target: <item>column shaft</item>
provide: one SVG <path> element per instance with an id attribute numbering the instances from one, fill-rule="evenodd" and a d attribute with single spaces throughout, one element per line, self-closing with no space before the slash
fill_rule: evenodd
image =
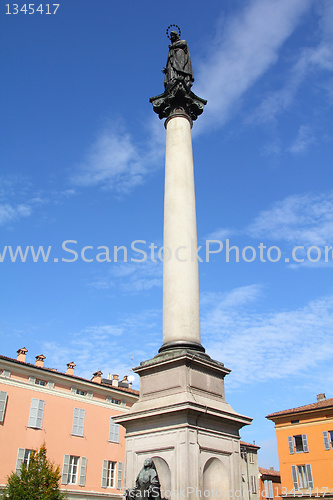
<path id="1" fill-rule="evenodd" d="M 167 120 L 166 129 L 165 188 L 164 207 L 164 239 L 165 257 L 163 267 L 163 347 L 168 343 L 200 343 L 199 280 L 198 276 L 196 215 L 191 130 L 190 121 L 184 116 L 175 116 Z M 172 257 L 168 260 L 169 253 Z"/>

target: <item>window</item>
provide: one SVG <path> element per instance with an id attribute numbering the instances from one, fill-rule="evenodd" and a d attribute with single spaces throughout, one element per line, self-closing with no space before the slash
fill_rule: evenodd
<path id="1" fill-rule="evenodd" d="M 1 391 L 0 392 L 0 422 L 3 422 L 6 408 L 7 400 L 7 392 Z"/>
<path id="2" fill-rule="evenodd" d="M 76 389 L 76 394 L 78 395 L 85 396 L 86 394 L 86 392 L 82 390 L 78 389 Z"/>
<path id="3" fill-rule="evenodd" d="M 120 405 L 121 402 L 118 400 L 114 399 L 110 397 L 107 397 L 106 399 L 108 403 L 110 403 Z"/>
<path id="4" fill-rule="evenodd" d="M 333 431 L 323 431 L 323 435 L 324 443 L 325 450 L 328 450 L 333 449 Z M 0 420 L 1 422 L 1 418 L 0 416 Z"/>
<path id="5" fill-rule="evenodd" d="M 115 476 L 116 462 L 105 460 L 103 460 L 103 461 L 102 482 L 101 487 L 105 488 L 109 487 L 110 488 L 115 488 Z"/>
<path id="6" fill-rule="evenodd" d="M 85 485 L 86 472 L 87 466 L 87 457 L 81 457 L 68 455 L 64 455 L 63 469 L 61 483 L 64 484 L 77 484 L 77 480 L 80 487 Z"/>
<path id="7" fill-rule="evenodd" d="M 273 489 L 273 485 L 272 480 L 265 480 L 264 483 L 264 491 L 266 499 L 273 499 L 274 497 Z"/>
<path id="8" fill-rule="evenodd" d="M 295 490 L 302 489 L 310 489 L 314 488 L 312 475 L 311 464 L 306 464 L 304 465 L 295 465 L 291 466 L 293 483 Z"/>
<path id="9" fill-rule="evenodd" d="M 2 372 L 2 376 L 6 378 L 10 378 L 11 372 L 9 370 L 5 370 L 5 368 Z"/>
<path id="10" fill-rule="evenodd" d="M 257 487 L 256 480 L 255 476 L 250 476 L 251 492 L 254 494 L 258 493 L 257 492 Z"/>
<path id="11" fill-rule="evenodd" d="M 301 435 L 289 436 L 288 438 L 289 452 L 290 454 L 297 453 L 306 452 L 310 452 L 309 451 L 306 433 Z"/>
<path id="12" fill-rule="evenodd" d="M 117 465 L 116 462 L 105 460 L 103 460 L 102 477 L 101 488 L 116 488 L 120 490 L 122 489 L 122 483 L 123 465 L 120 461 Z M 116 465 L 117 467 L 117 475 L 116 472 Z"/>
<path id="13" fill-rule="evenodd" d="M 37 379 L 36 378 L 34 382 L 36 385 L 45 386 L 47 385 L 47 382 L 43 380 Z"/>
<path id="14" fill-rule="evenodd" d="M 109 441 L 112 442 L 119 443 L 119 424 L 114 423 L 114 422 L 111 416 L 110 418 L 109 437 Z"/>
<path id="15" fill-rule="evenodd" d="M 253 452 L 249 452 L 248 454 L 249 458 L 249 463 L 253 464 L 254 462 L 254 456 Z"/>
<path id="16" fill-rule="evenodd" d="M 83 436 L 84 426 L 85 411 L 84 409 L 74 408 L 74 414 L 73 423 L 72 434 L 78 436 Z"/>
<path id="17" fill-rule="evenodd" d="M 42 429 L 42 425 L 44 408 L 45 402 L 42 400 L 37 399 L 33 398 L 31 401 L 30 413 L 29 416 L 28 427 L 32 428 L 41 429 Z"/>
<path id="18" fill-rule="evenodd" d="M 35 450 L 19 448 L 18 451 L 17 460 L 15 469 L 15 473 L 18 474 L 20 471 L 23 463 L 24 464 L 25 464 L 28 468 L 30 459 L 31 453 Z"/>

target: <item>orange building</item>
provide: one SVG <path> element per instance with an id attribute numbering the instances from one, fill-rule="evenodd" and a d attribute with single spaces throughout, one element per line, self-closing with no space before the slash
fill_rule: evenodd
<path id="1" fill-rule="evenodd" d="M 273 467 L 266 469 L 259 467 L 259 485 L 260 497 L 259 495 L 260 500 L 265 500 L 280 499 L 282 494 L 281 477 L 279 471 L 275 471 Z"/>
<path id="2" fill-rule="evenodd" d="M 303 406 L 270 414 L 266 418 L 274 421 L 276 430 L 283 496 L 290 496 L 299 495 L 305 498 L 322 497 L 332 499 L 333 495 L 333 398 L 327 400 L 324 394 L 318 394 L 317 402 Z"/>
<path id="3" fill-rule="evenodd" d="M 115 498 L 122 498 L 122 480 L 125 444 L 124 439 L 125 429 L 112 421 L 114 416 L 126 413 L 138 397 L 138 392 L 132 389 L 126 376 L 121 382 L 116 374 L 111 379 L 102 379 L 102 371 L 95 372 L 91 380 L 87 380 L 74 375 L 75 363 L 68 363 L 66 373 L 61 373 L 54 369 L 44 368 L 44 355 L 36 356 L 36 364 L 25 363 L 27 349 L 18 349 L 17 360 L 0 355 L 0 438 L 2 459 L 0 463 L 0 489 L 6 484 L 7 478 L 13 471 L 19 472 L 22 463 L 28 463 L 31 451 L 37 449 L 45 442 L 49 459 L 60 466 L 62 474 L 61 489 L 66 492 L 68 500 Z"/>

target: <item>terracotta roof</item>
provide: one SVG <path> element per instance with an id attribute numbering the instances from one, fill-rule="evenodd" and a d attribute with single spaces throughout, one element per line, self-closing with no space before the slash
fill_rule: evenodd
<path id="1" fill-rule="evenodd" d="M 113 386 L 109 384 L 100 383 L 74 375 L 70 375 L 51 368 L 41 367 L 35 365 L 30 363 L 16 360 L 16 359 L 0 355 L 0 359 L 6 360 L 22 366 L 28 366 L 38 370 L 54 374 L 56 374 L 80 381 L 87 382 L 96 386 L 97 387 L 107 387 L 112 389 L 112 390 L 124 392 L 135 395 L 139 395 L 139 391 L 129 388 L 121 387 L 117 386 Z"/>
<path id="2" fill-rule="evenodd" d="M 316 410 L 324 408 L 333 408 L 333 398 L 328 399 L 324 400 L 318 402 L 286 410 L 278 412 L 272 413 L 266 416 L 266 418 L 271 419 L 273 419 L 273 417 L 276 417 L 290 414 Z"/>
<path id="3" fill-rule="evenodd" d="M 240 441 L 240 445 L 243 446 L 251 447 L 256 449 L 260 449 L 260 447 L 254 444 L 249 443 L 242 441 Z"/>
<path id="4" fill-rule="evenodd" d="M 273 470 L 269 469 L 266 469 L 259 467 L 259 470 L 260 474 L 264 475 L 268 475 L 278 477 L 280 477 L 280 471 Z"/>

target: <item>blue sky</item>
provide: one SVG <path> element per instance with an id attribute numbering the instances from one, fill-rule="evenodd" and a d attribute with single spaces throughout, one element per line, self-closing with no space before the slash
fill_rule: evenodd
<path id="1" fill-rule="evenodd" d="M 1 264 L 1 353 L 14 358 L 19 347 L 27 346 L 29 363 L 42 352 L 46 357 L 45 365 L 64 371 L 68 362 L 76 362 L 76 374 L 90 378 L 95 370 L 129 375 L 131 367 L 155 355 L 162 342 L 162 266 L 160 261 L 131 262 L 131 242 L 139 239 L 148 243 L 136 245 L 147 251 L 150 243 L 162 247 L 165 130 L 148 100 L 163 91 L 162 68 L 167 60 L 168 42 L 164 32 L 169 24 L 178 23 L 190 48 L 195 80 L 193 91 L 209 101 L 203 115 L 193 124 L 193 140 L 199 245 L 209 239 L 244 247 L 278 246 L 282 254 L 279 262 L 243 261 L 227 260 L 224 250 L 199 265 L 200 278 L 202 342 L 209 354 L 233 370 L 226 380 L 226 399 L 236 410 L 254 418 L 253 425 L 242 430 L 242 439 L 261 445 L 259 464 L 278 467 L 273 424 L 264 419 L 266 414 L 315 401 L 318 392 L 333 398 L 332 287 L 332 255 L 324 262 L 325 246 L 332 246 L 333 210 L 332 169 L 333 31 L 333 4 L 328 0 L 222 0 L 171 2 L 95 0 L 61 0 L 56 14 L 7 14 L 4 2 L 1 6 L 1 102 L 2 118 L 0 195 L 1 255 L 5 247 L 52 246 L 49 262 L 33 262 L 30 254 L 25 262 L 11 262 L 7 252 Z M 96 262 L 97 246 L 113 248 L 120 245 L 128 247 L 128 262 Z M 78 252 L 85 246 L 93 246 L 84 254 L 93 262 L 74 261 L 74 255 L 61 248 L 68 239 L 67 247 Z M 298 263 L 290 259 L 294 246 L 304 246 L 297 251 Z M 314 263 L 319 251 L 323 257 Z"/>

